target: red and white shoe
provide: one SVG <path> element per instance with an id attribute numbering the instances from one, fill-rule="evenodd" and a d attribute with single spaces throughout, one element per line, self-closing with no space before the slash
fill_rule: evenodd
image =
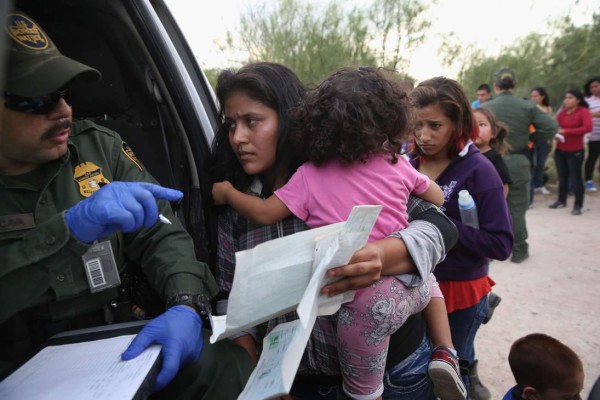
<path id="1" fill-rule="evenodd" d="M 434 393 L 440 400 L 465 400 L 467 396 L 467 390 L 461 378 L 458 359 L 446 346 L 436 346 L 433 351 L 432 358 L 429 364 L 428 369 L 429 376 L 434 385 Z"/>

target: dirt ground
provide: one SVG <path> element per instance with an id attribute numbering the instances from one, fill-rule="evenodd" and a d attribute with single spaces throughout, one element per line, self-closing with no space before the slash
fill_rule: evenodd
<path id="1" fill-rule="evenodd" d="M 494 291 L 503 298 L 491 321 L 480 328 L 476 338 L 476 354 L 479 361 L 479 371 L 482 382 L 491 390 L 493 399 L 500 399 L 514 383 L 507 359 L 511 344 L 518 338 L 530 333 L 541 332 L 554 337 L 571 347 L 582 358 L 585 374 L 585 380 L 582 398 L 586 398 L 595 381 L 600 375 L 600 301 L 597 294 L 600 289 L 600 192 L 585 194 L 583 215 L 574 217 L 570 213 L 574 198 L 569 195 L 567 208 L 555 210 L 547 208 L 556 198 L 557 186 L 548 185 L 553 194 L 544 196 L 536 194 L 533 207 L 527 213 L 530 258 L 519 264 L 513 264 L 508 260 L 503 262 L 493 261 L 490 267 L 490 276 L 497 282 Z"/>

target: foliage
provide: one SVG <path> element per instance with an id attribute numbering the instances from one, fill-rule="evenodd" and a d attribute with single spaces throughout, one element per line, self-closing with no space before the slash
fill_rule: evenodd
<path id="1" fill-rule="evenodd" d="M 457 60 L 463 61 L 459 79 L 469 94 L 474 94 L 478 85 L 485 82 L 491 85 L 494 72 L 502 66 L 508 66 L 514 70 L 517 76 L 518 84 L 515 94 L 528 98 L 530 89 L 536 86 L 543 86 L 547 89 L 554 110 L 561 105 L 565 90 L 574 87 L 582 88 L 586 80 L 593 76 L 599 75 L 600 55 L 600 13 L 593 14 L 592 23 L 576 27 L 567 16 L 555 22 L 555 35 L 531 34 L 517 41 L 513 45 L 503 48 L 498 57 L 483 56 L 482 50 L 461 48 L 448 40 L 444 45 L 444 49 L 447 65 Z"/>
<path id="2" fill-rule="evenodd" d="M 269 61 L 281 63 L 292 68 L 305 83 L 316 83 L 339 67 L 357 65 L 374 65 L 405 69 L 409 65 L 410 53 L 422 41 L 429 24 L 421 16 L 426 8 L 420 0 L 374 0 L 369 9 L 350 8 L 334 0 L 321 8 L 316 8 L 309 3 L 298 0 L 282 0 L 270 7 L 265 3 L 248 9 L 242 16 L 236 35 L 228 31 L 228 46 L 244 52 L 249 58 L 243 62 L 262 61 Z M 239 37 L 239 43 L 235 42 L 234 37 Z"/>

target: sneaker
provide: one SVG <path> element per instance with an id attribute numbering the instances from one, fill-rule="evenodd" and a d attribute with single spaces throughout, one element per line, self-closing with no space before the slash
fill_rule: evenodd
<path id="1" fill-rule="evenodd" d="M 566 204 L 560 201 L 556 201 L 550 205 L 549 208 L 553 209 L 564 208 L 566 207 Z"/>
<path id="2" fill-rule="evenodd" d="M 490 292 L 488 296 L 488 312 L 486 317 L 485 318 L 482 323 L 486 324 L 490 321 L 492 317 L 496 307 L 501 303 L 502 298 L 493 292 Z"/>
<path id="3" fill-rule="evenodd" d="M 595 186 L 593 181 L 592 180 L 588 180 L 587 182 L 586 180 L 585 187 L 586 191 L 592 192 L 596 192 L 597 190 L 597 188 Z"/>
<path id="4" fill-rule="evenodd" d="M 572 215 L 581 215 L 582 213 L 582 207 L 578 206 L 574 206 L 574 207 L 571 212 Z"/>
<path id="5" fill-rule="evenodd" d="M 434 394 L 439 398 L 443 400 L 464 400 L 467 396 L 467 391 L 460 375 L 459 362 L 457 358 L 450 349 L 444 346 L 436 346 L 433 351 L 432 358 L 429 364 L 428 369 L 429 376 L 434 385 Z"/>
<path id="6" fill-rule="evenodd" d="M 547 195 L 548 195 L 551 193 L 545 186 L 541 186 L 534 189 L 534 192 L 538 194 Z"/>

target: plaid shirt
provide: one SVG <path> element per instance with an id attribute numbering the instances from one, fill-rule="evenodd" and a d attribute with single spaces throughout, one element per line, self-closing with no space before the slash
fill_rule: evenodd
<path id="1" fill-rule="evenodd" d="M 219 217 L 218 224 L 218 238 L 219 242 L 218 251 L 217 281 L 222 291 L 230 292 L 232 284 L 235 265 L 235 252 L 249 249 L 263 242 L 303 231 L 309 229 L 304 222 L 293 216 L 270 226 L 258 225 L 242 217 L 232 209 L 228 207 Z M 299 374 L 322 374 L 336 376 L 341 374 L 337 348 L 337 313 L 333 315 L 318 317 L 315 323 L 298 371 Z M 434 206 L 414 196 L 410 196 L 408 204 L 409 217 Z M 272 330 L 278 324 L 297 319 L 296 313 L 292 312 L 269 321 L 268 331 Z M 398 231 L 389 236 L 403 238 Z M 415 280 L 422 282 L 420 275 L 415 275 Z M 249 193 L 256 194 L 256 188 Z M 258 340 L 263 338 L 254 338 Z"/>

